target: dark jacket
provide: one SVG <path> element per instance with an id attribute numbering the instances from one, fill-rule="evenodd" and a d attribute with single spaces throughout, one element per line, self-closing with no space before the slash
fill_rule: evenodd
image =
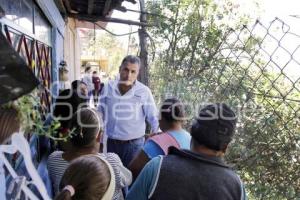
<path id="1" fill-rule="evenodd" d="M 101 82 L 100 78 L 97 76 L 93 76 L 92 79 L 92 81 L 94 85 L 94 89 L 97 91 L 99 91 L 100 90 Z"/>
<path id="2" fill-rule="evenodd" d="M 243 193 L 243 187 L 239 178 L 235 173 L 235 172 L 228 167 L 221 158 L 208 156 L 201 154 L 197 154 L 187 150 L 179 150 L 170 146 L 169 156 L 163 157 L 162 165 L 160 171 L 159 178 L 154 192 L 151 199 L 158 200 L 158 199 L 165 200 L 237 200 L 241 200 Z"/>

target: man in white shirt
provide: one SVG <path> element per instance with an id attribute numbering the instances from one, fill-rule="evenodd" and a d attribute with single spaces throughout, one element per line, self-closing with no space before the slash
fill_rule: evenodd
<path id="1" fill-rule="evenodd" d="M 98 109 L 103 116 L 105 123 L 105 134 L 108 138 L 107 143 L 107 151 L 117 153 L 126 167 L 133 158 L 136 153 L 140 150 L 144 143 L 144 139 L 146 126 L 146 120 L 151 126 L 151 133 L 158 133 L 158 112 L 151 92 L 149 88 L 137 80 L 140 67 L 140 60 L 138 57 L 129 55 L 124 58 L 119 69 L 119 79 L 107 83 L 101 93 Z"/>
<path id="2" fill-rule="evenodd" d="M 94 85 L 92 79 L 92 70 L 90 66 L 87 66 L 85 69 L 85 74 L 83 78 L 82 77 L 82 82 L 83 82 L 87 85 L 89 96 L 91 95 L 93 90 L 94 90 Z"/>

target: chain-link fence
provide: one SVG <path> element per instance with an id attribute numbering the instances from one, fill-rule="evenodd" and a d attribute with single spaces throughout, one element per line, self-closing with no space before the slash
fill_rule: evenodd
<path id="1" fill-rule="evenodd" d="M 239 122 L 235 139 L 229 151 L 228 159 L 239 172 L 246 185 L 248 195 L 250 199 L 300 199 L 300 193 L 300 62 L 300 36 L 291 32 L 289 26 L 280 19 L 276 19 L 269 23 L 264 23 L 257 21 L 252 27 L 244 26 L 239 30 L 228 30 L 215 50 L 212 58 L 207 60 L 207 65 L 201 65 L 198 72 L 190 73 L 188 68 L 178 69 L 173 74 L 184 74 L 184 78 L 176 80 L 171 74 L 167 84 L 159 89 L 160 79 L 154 75 L 152 85 L 159 99 L 166 98 L 166 94 L 175 95 L 188 104 L 194 104 L 190 111 L 197 110 L 194 105 L 212 102 L 225 102 L 231 105 L 239 115 Z"/>
<path id="2" fill-rule="evenodd" d="M 292 33 L 289 26 L 279 19 L 276 19 L 266 26 L 259 21 L 256 22 L 254 26 L 249 28 L 245 26 L 239 31 L 231 30 L 227 37 L 220 47 L 220 50 L 216 56 L 219 59 L 224 59 L 224 65 L 211 70 L 211 76 L 207 78 L 206 82 L 207 86 L 202 94 L 214 96 L 212 100 L 224 101 L 238 105 L 237 110 L 240 114 L 240 123 L 237 133 L 236 150 L 232 152 L 230 159 L 245 172 L 249 173 L 249 177 L 259 177 L 259 179 L 251 180 L 247 180 L 247 185 L 253 189 L 260 189 L 262 194 L 261 199 L 274 188 L 285 192 L 281 195 L 290 199 L 300 194 L 300 152 L 300 111 L 300 48 L 300 36 Z M 212 90 L 211 85 L 215 86 L 216 90 Z"/>

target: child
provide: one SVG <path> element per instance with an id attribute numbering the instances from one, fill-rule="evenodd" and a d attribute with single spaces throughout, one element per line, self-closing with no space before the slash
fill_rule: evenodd
<path id="1" fill-rule="evenodd" d="M 105 160 L 99 156 L 95 155 L 85 155 L 87 156 L 82 156 L 72 161 L 70 165 L 66 170 L 63 176 L 60 185 L 61 191 L 54 200 L 69 200 L 74 199 L 97 200 L 108 200 L 112 199 L 115 188 L 115 179 L 113 170 L 109 163 Z"/>

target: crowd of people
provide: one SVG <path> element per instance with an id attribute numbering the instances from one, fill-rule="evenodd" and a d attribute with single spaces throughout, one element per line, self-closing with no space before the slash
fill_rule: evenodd
<path id="1" fill-rule="evenodd" d="M 236 115 L 229 106 L 223 103 L 214 103 L 206 106 L 200 110 L 189 130 L 185 130 L 183 125 L 186 117 L 184 104 L 177 98 L 166 98 L 158 111 L 151 90 L 146 86 L 137 80 L 140 67 L 140 61 L 138 57 L 129 55 L 124 58 L 120 66 L 118 79 L 109 82 L 100 89 L 100 85 L 90 88 L 91 82 L 100 83 L 99 79 L 86 77 L 82 80 L 73 81 L 71 89 L 61 91 L 56 101 L 52 118 L 57 118 L 61 123 L 57 136 L 67 138 L 52 146 L 53 152 L 49 155 L 47 164 L 55 199 L 60 200 L 75 199 L 96 200 L 125 199 L 132 200 L 155 199 L 170 200 L 174 199 L 220 200 L 241 200 L 246 199 L 244 186 L 238 175 L 227 165 L 223 159 L 229 144 L 233 139 L 237 120 Z M 97 108 L 91 108 L 88 102 L 92 94 L 96 98 Z M 150 133 L 146 134 L 147 126 L 151 126 Z M 87 68 L 85 72 L 90 73 L 91 68 Z"/>

